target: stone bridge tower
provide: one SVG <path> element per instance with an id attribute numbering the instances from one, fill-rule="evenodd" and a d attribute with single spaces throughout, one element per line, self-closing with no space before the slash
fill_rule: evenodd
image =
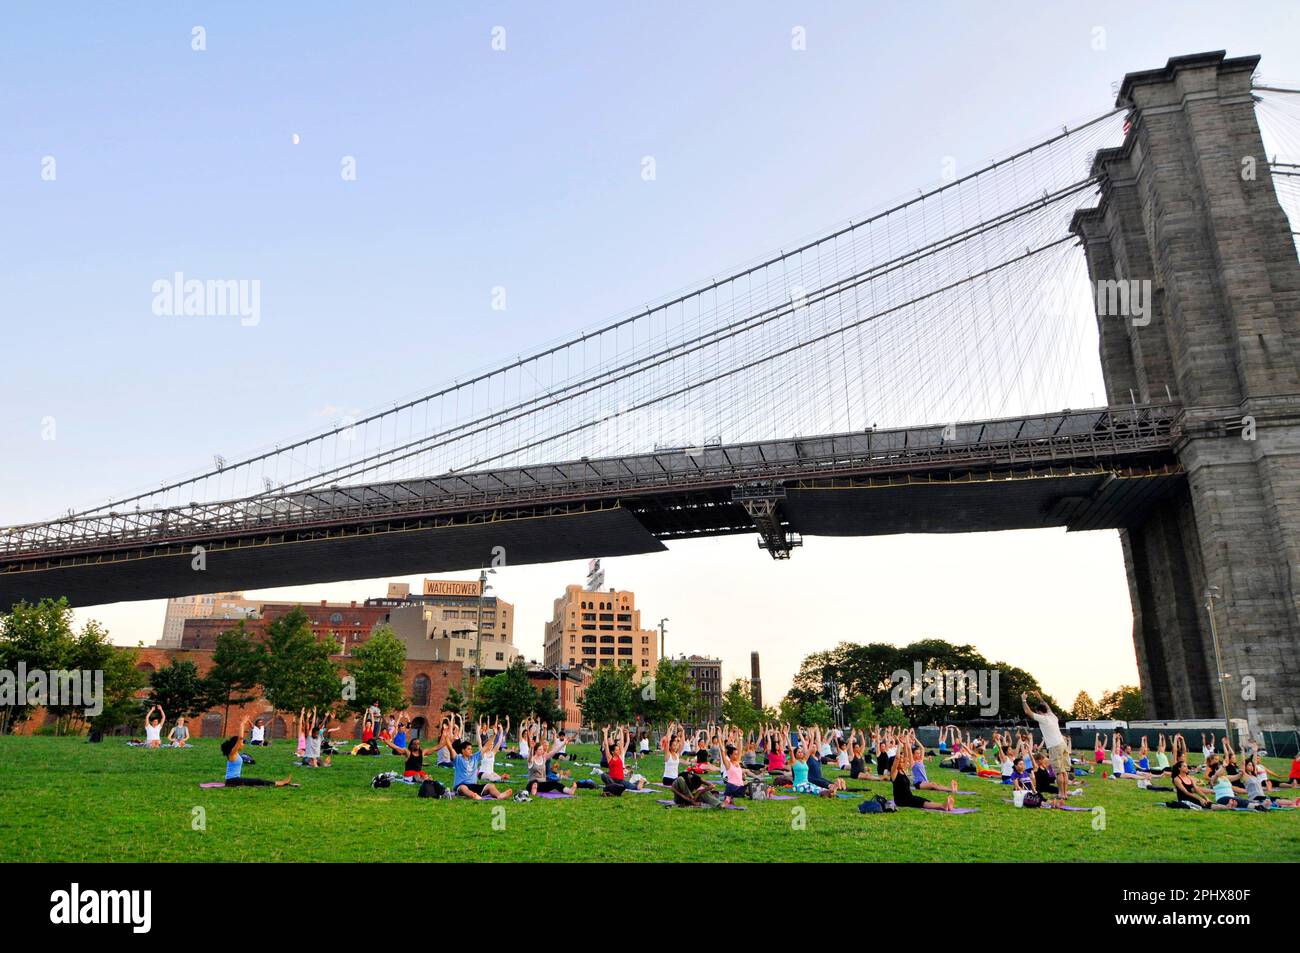
<path id="1" fill-rule="evenodd" d="M 1149 308 L 1141 315 L 1109 286 L 1096 295 L 1101 357 L 1110 406 L 1172 399 L 1183 406 L 1177 453 L 1186 474 L 1186 486 L 1122 536 L 1133 609 L 1136 651 L 1149 714 L 1156 717 L 1223 716 L 1217 674 L 1224 671 L 1229 715 L 1250 720 L 1252 728 L 1293 727 L 1300 721 L 1300 306 L 1300 266 L 1290 225 L 1277 199 L 1256 116 L 1251 84 L 1258 56 L 1228 58 L 1219 52 L 1172 58 L 1164 68 L 1126 75 L 1117 102 L 1129 108 L 1130 128 L 1121 147 L 1099 151 L 1092 169 L 1103 181 L 1099 207 L 1078 212 L 1072 226 L 1083 242 L 1093 284 L 1119 281 L 1138 295 L 1149 289 Z M 1217 586 L 1213 609 L 1223 659 L 1219 669 L 1204 593 Z"/>

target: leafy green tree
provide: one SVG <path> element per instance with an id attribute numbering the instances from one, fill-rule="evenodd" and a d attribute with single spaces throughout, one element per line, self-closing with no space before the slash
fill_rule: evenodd
<path id="1" fill-rule="evenodd" d="M 405 644 L 396 637 L 388 625 L 376 629 L 369 639 L 353 650 L 349 673 L 354 680 L 353 690 L 347 692 L 346 708 L 360 715 L 376 700 L 383 712 L 405 709 L 407 702 L 404 692 L 405 660 Z"/>
<path id="2" fill-rule="evenodd" d="M 634 713 L 634 695 L 638 690 L 633 678 L 633 671 L 630 665 L 600 666 L 595 669 L 580 702 L 584 720 L 588 726 L 595 728 L 629 722 Z"/>
<path id="3" fill-rule="evenodd" d="M 88 719 L 90 728 L 106 734 L 119 727 L 137 721 L 142 715 L 139 693 L 146 687 L 146 675 L 137 668 L 139 654 L 136 649 L 119 648 L 108 646 L 109 650 L 102 658 L 99 667 L 104 673 L 103 692 L 100 711 Z"/>
<path id="4" fill-rule="evenodd" d="M 1125 721 L 1143 720 L 1146 716 L 1145 702 L 1140 688 L 1133 686 L 1122 686 L 1115 690 L 1104 693 L 1098 703 L 1102 716 L 1107 719 Z"/>
<path id="5" fill-rule="evenodd" d="M 910 723 L 907 715 L 901 707 L 891 705 L 885 708 L 881 713 L 879 720 L 880 726 L 904 728 L 908 727 Z"/>
<path id="6" fill-rule="evenodd" d="M 566 718 L 565 711 L 559 707 L 556 701 L 556 690 L 548 687 L 537 690 L 537 701 L 533 713 L 536 718 L 545 724 L 558 725 L 562 724 Z"/>
<path id="7" fill-rule="evenodd" d="M 447 694 L 441 707 L 441 711 L 464 716 L 467 708 L 467 700 L 464 693 L 460 687 L 454 685 L 449 687 Z"/>
<path id="8" fill-rule="evenodd" d="M 331 656 L 341 648 L 333 638 L 318 642 L 312 630 L 309 618 L 299 605 L 267 626 L 266 653 L 263 678 L 264 695 L 276 711 L 289 712 L 314 708 L 332 711 L 342 702 L 342 685 L 337 668 Z"/>
<path id="9" fill-rule="evenodd" d="M 170 721 L 180 716 L 191 717 L 205 711 L 209 706 L 205 683 L 193 661 L 174 658 L 168 665 L 154 672 L 150 678 L 149 693 L 146 700 L 147 706 L 160 705 Z"/>
<path id="10" fill-rule="evenodd" d="M 1080 691 L 1076 697 L 1073 706 L 1073 720 L 1087 721 L 1098 720 L 1101 715 L 1101 710 L 1097 704 L 1086 691 Z"/>
<path id="11" fill-rule="evenodd" d="M 804 724 L 804 704 L 793 692 L 787 694 L 779 704 L 777 721 L 784 724 L 788 724 L 792 726 Z"/>
<path id="12" fill-rule="evenodd" d="M 852 698 L 848 704 L 846 710 L 850 725 L 860 730 L 865 730 L 876 724 L 876 718 L 874 705 L 872 699 L 866 695 L 857 695 Z"/>
<path id="13" fill-rule="evenodd" d="M 508 716 L 512 725 L 518 725 L 536 710 L 538 703 L 538 691 L 532 684 L 528 677 L 525 663 L 521 658 L 517 658 L 504 672 L 481 680 L 478 685 L 473 709 L 476 715 L 485 715 L 503 719 Z"/>
<path id="14" fill-rule="evenodd" d="M 725 723 L 736 726 L 746 731 L 754 730 L 761 723 L 762 715 L 753 705 L 751 689 L 748 681 L 744 679 L 734 679 L 724 694 L 721 703 L 722 718 Z"/>
<path id="15" fill-rule="evenodd" d="M 76 648 L 77 640 L 73 630 L 73 613 L 65 598 L 57 600 L 45 599 L 35 604 L 19 602 L 0 621 L 0 668 L 17 674 L 21 664 L 27 671 L 42 670 L 48 673 L 68 668 Z M 0 709 L 0 731 L 9 731 L 28 718 L 38 705 L 30 703 L 19 705 L 16 693 L 12 699 L 6 698 Z"/>
<path id="16" fill-rule="evenodd" d="M 828 703 L 822 699 L 818 699 L 803 707 L 803 719 L 802 724 L 810 726 L 825 727 L 831 727 L 833 720 L 832 712 Z"/>
<path id="17" fill-rule="evenodd" d="M 80 689 L 65 693 L 61 691 L 57 700 L 51 695 L 45 706 L 48 713 L 56 718 L 56 734 L 80 732 L 90 716 L 87 712 L 96 707 L 96 700 L 92 695 L 96 688 L 97 673 L 103 673 L 102 693 L 106 696 L 110 689 L 106 669 L 117 650 L 111 643 L 107 633 L 98 622 L 91 620 L 75 636 L 67 655 L 61 662 L 61 668 L 69 674 L 70 681 Z M 138 686 L 140 680 L 132 679 L 132 686 Z M 73 688 L 66 681 L 60 688 Z"/>
<path id="18" fill-rule="evenodd" d="M 235 627 L 219 635 L 213 650 L 213 665 L 205 677 L 205 693 L 211 705 L 223 707 L 222 736 L 227 734 L 230 708 L 256 701 L 259 696 L 258 689 L 262 681 L 266 654 L 263 644 L 248 632 L 245 622 L 241 619 Z"/>
<path id="19" fill-rule="evenodd" d="M 647 725 L 663 725 L 673 721 L 683 722 L 694 714 L 700 703 L 700 696 L 690 681 L 686 665 L 679 660 L 661 659 L 652 677 L 641 681 L 633 696 L 633 714 L 640 716 Z"/>

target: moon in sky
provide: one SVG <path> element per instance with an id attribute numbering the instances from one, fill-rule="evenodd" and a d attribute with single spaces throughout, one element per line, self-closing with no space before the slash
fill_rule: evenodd
<path id="1" fill-rule="evenodd" d="M 292 136 L 292 142 L 295 146 L 300 143 L 300 138 L 299 134 L 295 133 Z"/>

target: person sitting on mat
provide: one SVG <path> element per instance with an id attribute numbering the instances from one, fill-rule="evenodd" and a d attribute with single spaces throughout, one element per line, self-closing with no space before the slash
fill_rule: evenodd
<path id="1" fill-rule="evenodd" d="M 189 740 L 190 734 L 185 717 L 181 716 L 177 720 L 173 728 L 169 733 L 168 737 L 172 747 L 182 748 L 191 747 Z"/>
<path id="2" fill-rule="evenodd" d="M 153 705 L 146 714 L 146 746 L 152 748 L 162 748 L 161 737 L 162 729 L 165 723 L 165 713 L 161 705 Z M 158 712 L 155 718 L 154 712 Z"/>
<path id="3" fill-rule="evenodd" d="M 493 783 L 478 783 L 477 779 L 481 761 L 480 754 L 473 753 L 473 743 L 462 737 L 451 745 L 456 757 L 453 763 L 453 790 L 456 795 L 474 800 L 483 800 L 485 797 L 500 800 L 508 799 L 513 793 L 511 789 L 500 791 Z"/>
<path id="4" fill-rule="evenodd" d="M 547 768 L 548 761 L 557 755 L 564 742 L 562 733 L 548 750 L 543 737 L 535 734 L 530 740 L 530 756 L 528 760 L 525 790 L 530 797 L 534 797 L 541 793 L 560 792 L 571 796 L 575 794 L 577 789 L 576 783 L 566 787 L 560 780 L 550 778 Z"/>
<path id="5" fill-rule="evenodd" d="M 639 779 L 634 783 L 627 778 L 625 771 L 625 753 L 628 749 L 629 735 L 626 727 L 618 726 L 612 737 L 608 727 L 602 728 L 602 754 L 608 767 L 608 771 L 601 775 L 601 781 L 607 787 L 620 786 L 625 789 L 638 790 L 644 787 L 645 783 L 643 779 Z"/>
<path id="6" fill-rule="evenodd" d="M 404 766 L 403 777 L 420 781 L 428 780 L 430 776 L 424 771 L 424 754 L 419 738 L 412 738 L 407 745 L 399 745 L 390 739 L 384 739 L 384 743 L 391 749 L 394 755 L 403 756 L 406 760 Z"/>
<path id="7" fill-rule="evenodd" d="M 715 793 L 715 786 L 700 775 L 693 772 L 686 772 L 679 775 L 671 786 L 674 804 L 681 807 L 705 806 L 716 808 L 723 806 Z"/>
<path id="8" fill-rule="evenodd" d="M 272 786 L 276 787 L 299 786 L 292 782 L 291 775 L 279 781 L 266 779 L 243 777 L 242 770 L 244 762 L 241 752 L 244 743 L 243 736 L 249 720 L 245 717 L 241 722 L 239 732 L 222 742 L 221 751 L 226 760 L 225 778 L 224 782 L 226 787 L 247 786 Z"/>
<path id="9" fill-rule="evenodd" d="M 955 807 L 955 797 L 950 793 L 943 804 L 932 802 L 913 793 L 910 776 L 912 761 L 911 749 L 904 746 L 899 748 L 890 770 L 893 789 L 893 800 L 898 808 L 908 807 L 951 812 Z"/>

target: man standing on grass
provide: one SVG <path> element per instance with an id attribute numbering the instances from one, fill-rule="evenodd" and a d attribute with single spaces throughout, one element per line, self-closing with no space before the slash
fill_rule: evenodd
<path id="1" fill-rule="evenodd" d="M 1062 806 L 1069 793 L 1068 788 L 1072 771 L 1070 759 L 1070 749 L 1061 732 L 1057 717 L 1040 694 L 1035 696 L 1035 702 L 1032 708 L 1028 702 L 1026 693 L 1022 693 L 1022 703 L 1025 713 L 1036 722 L 1041 733 L 1043 742 L 1056 775 L 1059 794 L 1057 804 Z"/>

